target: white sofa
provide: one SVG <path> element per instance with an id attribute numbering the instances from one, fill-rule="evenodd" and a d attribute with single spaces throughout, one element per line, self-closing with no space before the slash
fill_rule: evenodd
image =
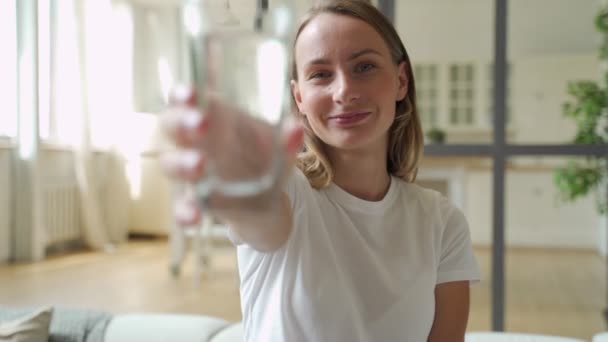
<path id="1" fill-rule="evenodd" d="M 594 336 L 592 342 L 608 342 L 608 332 L 602 332 L 604 333 L 599 333 Z"/>
<path id="2" fill-rule="evenodd" d="M 468 332 L 466 336 L 465 342 L 586 342 L 582 340 L 571 338 L 544 335 L 519 333 L 501 332 Z"/>
<path id="3" fill-rule="evenodd" d="M 219 318 L 201 315 L 172 314 L 160 313 L 142 313 L 112 314 L 105 312 L 84 309 L 64 308 L 54 308 L 49 330 L 50 334 L 50 341 L 57 342 L 132 342 L 136 341 L 157 342 L 243 342 L 243 329 L 241 323 L 231 323 Z M 467 332 L 465 342 L 585 342 L 578 339 L 543 335 L 503 332 Z M 0 305 L 0 323 L 20 317 L 37 310 L 34 308 L 20 308 L 8 307 Z M 591 342 L 608 342 L 608 332 L 597 334 Z"/>
<path id="4" fill-rule="evenodd" d="M 158 342 L 243 342 L 242 325 L 232 323 L 213 317 L 194 315 L 156 314 L 125 314 L 114 316 L 108 324 L 106 328 L 104 342 L 130 342 L 135 341 Z"/>
<path id="5" fill-rule="evenodd" d="M 28 325 L 28 329 L 34 329 L 39 335 L 42 328 L 49 336 L 49 340 L 53 342 L 135 342 L 139 341 L 154 342 L 241 342 L 243 338 L 242 324 L 238 323 L 231 323 L 219 318 L 201 315 L 172 314 L 160 313 L 142 313 L 112 314 L 107 312 L 78 308 L 53 307 L 48 326 L 35 325 L 38 321 Z M 36 307 L 16 307 L 4 306 L 0 304 L 0 328 L 3 322 L 10 323 L 41 311 L 46 308 Z"/>

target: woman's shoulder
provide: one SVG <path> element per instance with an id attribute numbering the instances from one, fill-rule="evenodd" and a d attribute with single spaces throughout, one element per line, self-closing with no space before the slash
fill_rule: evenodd
<path id="1" fill-rule="evenodd" d="M 303 171 L 299 167 L 294 167 L 290 173 L 287 178 L 286 185 L 286 191 L 295 190 L 311 190 L 313 189 L 311 185 Z"/>
<path id="2" fill-rule="evenodd" d="M 396 186 L 403 196 L 405 196 L 407 201 L 410 202 L 414 201 L 425 207 L 436 205 L 440 201 L 443 196 L 440 192 L 433 189 L 423 187 L 415 182 L 409 182 L 398 178 L 394 178 L 396 181 Z"/>
<path id="3" fill-rule="evenodd" d="M 408 182 L 401 179 L 397 179 L 397 185 L 404 199 L 404 203 L 409 207 L 415 206 L 417 210 L 421 210 L 428 215 L 439 215 L 443 217 L 450 215 L 453 210 L 458 210 L 456 206 L 452 203 L 450 199 L 440 192 L 433 189 L 424 187 L 414 182 Z"/>
<path id="4" fill-rule="evenodd" d="M 299 200 L 301 201 L 311 195 L 314 190 L 303 171 L 298 168 L 299 167 L 294 167 L 290 174 L 289 174 L 285 184 L 284 190 L 288 196 L 293 207 L 295 207 L 296 202 Z"/>

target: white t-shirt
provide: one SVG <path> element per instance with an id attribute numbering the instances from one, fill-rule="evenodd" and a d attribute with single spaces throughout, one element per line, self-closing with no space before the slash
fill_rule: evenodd
<path id="1" fill-rule="evenodd" d="M 358 342 L 381 341 L 426 341 L 434 319 L 434 289 L 437 284 L 460 280 L 476 281 L 480 280 L 480 272 L 472 250 L 468 225 L 462 213 L 437 192 L 429 190 L 393 177 L 388 192 L 381 201 L 371 202 L 354 197 L 334 184 L 325 189 L 315 191 L 298 169 L 287 184 L 287 191 L 293 209 L 294 227 L 288 240 L 283 247 L 273 253 L 261 253 L 245 244 L 238 245 L 238 260 L 241 283 L 241 302 L 245 335 L 245 341 L 255 342 L 270 341 Z"/>

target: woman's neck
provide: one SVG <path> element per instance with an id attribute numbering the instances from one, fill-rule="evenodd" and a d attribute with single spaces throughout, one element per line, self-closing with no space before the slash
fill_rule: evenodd
<path id="1" fill-rule="evenodd" d="M 388 191 L 390 185 L 391 179 L 387 169 L 387 158 L 386 153 L 379 153 L 356 151 L 348 151 L 332 149 L 328 149 L 328 156 L 334 170 L 334 183 L 344 190 L 352 195 L 364 200 L 373 201 L 378 201 L 382 200 Z"/>

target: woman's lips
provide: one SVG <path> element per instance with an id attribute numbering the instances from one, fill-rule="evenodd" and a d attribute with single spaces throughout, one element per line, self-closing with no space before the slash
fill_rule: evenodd
<path id="1" fill-rule="evenodd" d="M 371 113 L 369 112 L 351 112 L 349 113 L 344 113 L 336 115 L 329 117 L 329 121 L 334 124 L 341 126 L 349 126 L 357 124 L 361 122 L 367 118 Z"/>

